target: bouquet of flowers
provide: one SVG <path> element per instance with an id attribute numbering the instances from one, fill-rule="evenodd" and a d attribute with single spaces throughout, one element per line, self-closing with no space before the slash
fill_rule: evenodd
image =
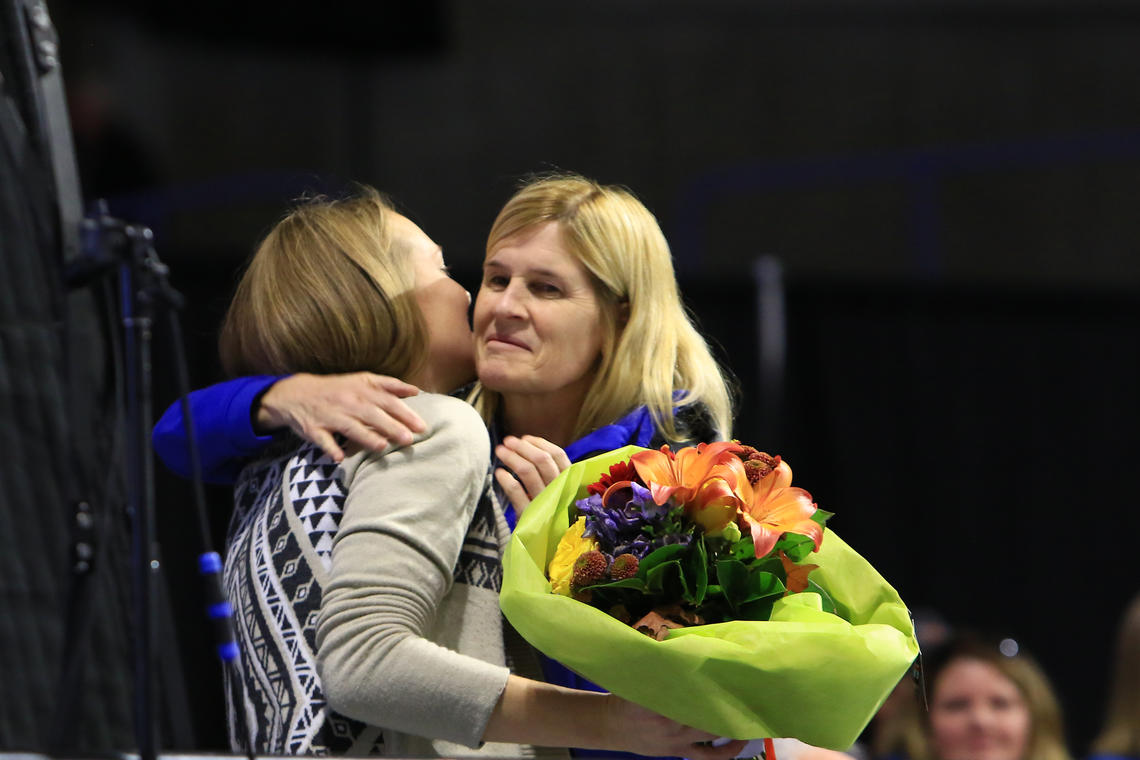
<path id="1" fill-rule="evenodd" d="M 807 490 L 791 487 L 791 469 L 782 459 L 730 441 L 680 450 L 642 451 L 614 465 L 587 489 L 588 497 L 574 502 L 577 516 L 560 541 L 547 571 L 554 591 L 587 602 L 661 641 L 672 628 L 733 620 L 768 620 L 776 599 L 809 589 L 820 595 L 824 610 L 835 612 L 827 593 L 807 577 L 818 566 L 801 562 L 811 551 L 819 549 L 824 525 L 831 514 L 818 509 Z"/>
<path id="2" fill-rule="evenodd" d="M 895 591 L 869 565 L 824 525 L 829 514 L 818 509 L 805 490 L 791 487 L 791 470 L 784 461 L 732 441 L 669 452 L 628 447 L 573 465 L 535 499 L 521 518 L 505 557 L 501 607 L 513 626 L 539 650 L 616 694 L 686 724 L 731 738 L 794 737 L 818 746 L 847 749 L 919 654 L 908 612 Z"/>

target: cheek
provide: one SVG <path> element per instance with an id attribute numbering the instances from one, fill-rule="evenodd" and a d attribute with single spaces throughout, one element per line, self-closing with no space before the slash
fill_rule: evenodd
<path id="1" fill-rule="evenodd" d="M 1031 728 L 1031 720 L 1029 714 L 1028 709 L 1023 706 L 1018 709 L 1013 710 L 1005 722 L 1006 729 L 1022 754 L 1023 754 L 1028 744 Z"/>
<path id="2" fill-rule="evenodd" d="M 473 324 L 477 330 L 485 326 L 489 323 L 492 304 L 491 305 L 492 296 L 487 295 L 482 288 L 477 293 L 474 301 L 473 314 Z"/>
<path id="3" fill-rule="evenodd" d="M 960 732 L 965 720 L 962 714 L 954 714 L 942 712 L 932 712 L 930 718 L 931 732 L 936 742 L 942 742 L 951 739 Z"/>

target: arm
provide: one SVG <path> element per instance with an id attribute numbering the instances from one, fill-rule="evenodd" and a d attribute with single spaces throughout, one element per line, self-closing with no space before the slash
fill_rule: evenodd
<path id="1" fill-rule="evenodd" d="M 349 485 L 341 526 L 334 543 L 330 573 L 323 595 L 317 636 L 318 668 L 330 707 L 349 717 L 403 732 L 476 746 L 482 741 L 502 741 L 629 750 L 659 754 L 682 754 L 702 760 L 731 757 L 744 743 L 715 748 L 691 745 L 714 737 L 685 727 L 611 695 L 579 691 L 511 676 L 505 667 L 437 645 L 429 640 L 434 620 L 462 619 L 463 635 L 449 634 L 454 641 L 485 636 L 494 648 L 501 647 L 501 623 L 496 596 L 488 590 L 468 589 L 456 597 L 486 595 L 482 618 L 471 602 L 458 618 L 441 609 L 451 588 L 454 569 L 485 481 L 488 445 L 485 427 L 471 408 L 452 398 L 434 402 L 443 410 L 424 410 L 430 396 L 414 404 L 429 419 L 430 429 L 413 447 L 345 464 Z"/>
<path id="2" fill-rule="evenodd" d="M 232 483 L 246 460 L 260 451 L 272 438 L 254 430 L 250 410 L 254 401 L 280 378 L 273 376 L 253 376 L 231 380 L 191 392 L 189 399 L 202 466 L 204 480 L 213 483 Z M 182 477 L 191 477 L 189 454 L 180 399 L 167 409 L 153 429 L 152 444 L 159 457 L 167 467 Z"/>
<path id="3" fill-rule="evenodd" d="M 418 393 L 417 387 L 393 378 L 363 372 L 325 376 L 300 373 L 290 376 L 254 376 L 228 381 L 191 393 L 190 400 L 205 481 L 231 484 L 248 458 L 256 456 L 271 440 L 273 431 L 289 428 L 301 437 L 318 445 L 337 462 L 345 456 L 333 435 L 340 434 L 365 450 L 381 451 L 392 441 L 408 445 L 414 432 L 423 430 L 423 420 L 400 400 Z M 180 400 L 169 407 L 153 430 L 152 444 L 165 465 L 184 478 L 191 475 Z"/>
<path id="4" fill-rule="evenodd" d="M 611 694 L 583 691 L 533 681 L 512 675 L 487 727 L 484 739 L 490 741 L 508 741 L 545 746 L 625 751 L 652 756 L 678 756 L 696 760 L 724 760 L 735 757 L 747 743 L 737 740 L 715 748 L 703 743 L 716 739 L 715 735 L 685 726 Z"/>
<path id="5" fill-rule="evenodd" d="M 472 408 L 458 400 L 426 394 L 410 401 L 429 422 L 429 430 L 412 446 L 379 456 L 353 457 L 345 463 L 346 498 L 342 520 L 334 542 L 329 577 L 324 589 L 317 632 L 317 666 L 330 707 L 349 717 L 402 732 L 475 746 L 510 674 L 507 668 L 432 643 L 433 622 L 461 609 L 465 634 L 481 638 L 501 657 L 501 625 L 496 596 L 490 589 L 465 588 L 471 603 L 464 607 L 459 593 L 444 602 L 452 588 L 454 570 L 485 483 L 490 448 L 486 428 Z M 487 630 L 473 628 L 481 620 Z"/>

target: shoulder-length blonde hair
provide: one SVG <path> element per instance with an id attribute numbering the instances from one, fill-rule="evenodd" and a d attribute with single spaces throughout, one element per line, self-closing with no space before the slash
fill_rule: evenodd
<path id="1" fill-rule="evenodd" d="M 1140 755 L 1140 594 L 1131 601 L 1118 628 L 1115 658 L 1113 662 L 1112 685 L 1109 699 L 1106 722 L 1093 744 L 1094 753 L 1131 756 Z"/>
<path id="2" fill-rule="evenodd" d="M 404 245 L 393 236 L 389 220 L 394 208 L 373 188 L 363 186 L 356 196 L 341 200 L 318 198 L 301 203 L 276 224 L 257 249 L 239 283 L 221 329 L 219 346 L 223 367 L 230 376 L 306 372 L 328 374 L 366 370 L 401 377 L 414 370 L 426 352 L 426 328 L 414 295 L 414 271 Z"/>
<path id="3" fill-rule="evenodd" d="M 980 661 L 991 666 L 1016 686 L 1026 704 L 1030 718 L 1030 736 L 1022 760 L 1071 760 L 1064 738 L 1063 723 L 1060 705 L 1045 673 L 1032 657 L 1023 653 L 1008 657 L 1000 651 L 996 642 L 970 635 L 960 635 L 957 639 L 946 645 L 932 661 L 932 666 L 926 674 L 926 681 L 931 699 L 937 689 L 939 677 L 950 664 L 964 660 Z M 918 721 L 921 730 L 905 731 L 908 756 L 915 760 L 940 760 L 933 750 L 928 715 Z M 920 711 L 916 708 L 913 714 L 918 717 Z"/>
<path id="4" fill-rule="evenodd" d="M 566 250 L 591 274 L 602 305 L 603 344 L 600 362 L 577 419 L 573 435 L 575 439 L 616 420 L 636 406 L 647 405 L 659 430 L 671 441 L 685 441 L 685 431 L 679 430 L 674 418 L 674 407 L 702 404 L 707 410 L 709 421 L 722 438 L 731 435 L 732 405 L 725 375 L 686 312 L 679 293 L 669 248 L 655 217 L 631 192 L 621 187 L 602 185 L 577 175 L 553 175 L 529 181 L 506 204 L 493 223 L 487 242 L 488 257 L 508 238 L 546 222 L 557 221 Z M 477 386 L 470 400 L 490 424 L 500 401 L 500 394 Z"/>

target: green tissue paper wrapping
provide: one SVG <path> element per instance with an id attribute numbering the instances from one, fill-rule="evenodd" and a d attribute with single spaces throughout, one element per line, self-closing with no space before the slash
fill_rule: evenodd
<path id="1" fill-rule="evenodd" d="M 909 612 L 896 592 L 872 566 L 831 531 L 826 529 L 820 551 L 807 556 L 805 562 L 820 565 L 810 577 L 832 597 L 840 616 L 821 611 L 819 595 L 807 591 L 778 600 L 769 621 L 737 621 L 676 629 L 663 641 L 654 640 L 587 604 L 551 592 L 545 569 L 567 527 L 574 502 L 586 496 L 585 488 L 615 463 L 642 449 L 630 446 L 572 465 L 533 501 L 522 516 L 505 554 L 501 609 L 514 628 L 537 649 L 613 693 L 687 725 L 730 738 L 793 737 L 813 745 L 840 750 L 850 747 L 919 654 Z"/>

